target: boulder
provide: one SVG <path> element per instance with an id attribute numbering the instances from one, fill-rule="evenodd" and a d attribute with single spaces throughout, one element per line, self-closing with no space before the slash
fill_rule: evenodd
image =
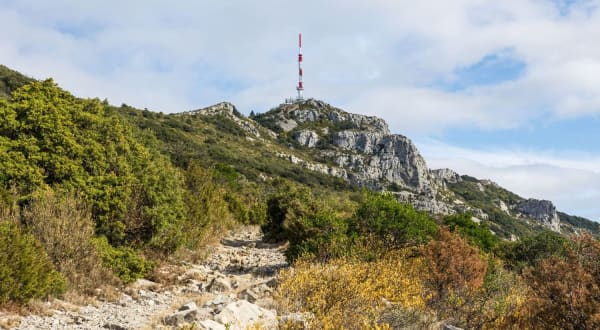
<path id="1" fill-rule="evenodd" d="M 219 292 L 225 292 L 231 290 L 231 283 L 229 279 L 225 277 L 215 277 L 211 282 L 208 287 L 208 291 L 212 293 Z"/>
<path id="2" fill-rule="evenodd" d="M 184 323 L 194 322 L 198 312 L 198 308 L 194 302 L 190 302 L 180 307 L 178 311 L 164 318 L 163 323 L 167 325 L 178 326 Z"/>
<path id="3" fill-rule="evenodd" d="M 245 300 L 238 300 L 240 301 L 233 302 L 227 305 L 220 313 L 216 315 L 214 319 L 219 322 L 229 326 L 233 329 L 245 329 L 252 326 L 260 326 L 261 329 L 277 329 L 278 325 L 276 313 L 272 311 L 262 308 Z"/>
<path id="4" fill-rule="evenodd" d="M 299 131 L 298 131 L 294 134 L 294 138 L 300 145 L 311 148 L 314 148 L 317 144 L 319 140 L 319 135 L 315 132 L 311 130 L 301 130 Z"/>

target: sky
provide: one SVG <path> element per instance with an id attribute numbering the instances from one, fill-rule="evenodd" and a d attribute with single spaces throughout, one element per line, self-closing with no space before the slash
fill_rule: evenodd
<path id="1" fill-rule="evenodd" d="M 62 87 L 81 97 L 98 97 L 118 105 L 123 103 L 166 113 L 191 110 L 229 100 L 243 112 L 265 112 L 295 94 L 297 33 L 303 34 L 305 96 L 320 99 L 345 110 L 385 118 L 393 133 L 410 136 L 432 168 L 449 167 L 460 173 L 492 180 L 524 197 L 552 200 L 563 211 L 600 221 L 600 13 L 600 0 L 436 0 L 405 1 L 401 0 L 307 0 L 303 1 L 269 0 L 124 1 L 0 0 L 0 63 L 40 80 L 51 77 Z"/>

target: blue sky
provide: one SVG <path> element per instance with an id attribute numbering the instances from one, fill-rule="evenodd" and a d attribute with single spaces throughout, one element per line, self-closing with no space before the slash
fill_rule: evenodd
<path id="1" fill-rule="evenodd" d="M 348 111 L 379 116 L 387 120 L 393 132 L 411 137 L 416 143 L 431 167 L 450 167 L 461 173 L 491 179 L 523 196 L 553 200 L 561 210 L 600 220 L 600 42 L 600 0 L 450 0 L 446 1 L 360 0 L 294 1 L 281 0 L 241 1 L 180 1 L 138 0 L 72 1 L 0 0 L 0 63 L 37 78 L 53 77 L 60 85 L 79 96 L 106 98 L 115 105 L 123 103 L 168 113 L 199 108 L 225 100 L 235 103 L 242 112 L 265 111 L 295 94 L 297 32 L 304 33 L 304 78 L 307 96 L 321 99 Z"/>

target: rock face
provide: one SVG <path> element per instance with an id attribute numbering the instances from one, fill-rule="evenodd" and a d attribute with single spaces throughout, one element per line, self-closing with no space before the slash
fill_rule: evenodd
<path id="1" fill-rule="evenodd" d="M 294 134 L 294 139 L 301 145 L 307 147 L 312 148 L 316 146 L 319 140 L 319 135 L 315 132 L 311 130 L 300 130 Z"/>
<path id="2" fill-rule="evenodd" d="M 429 192 L 433 189 L 430 181 L 431 177 L 425 162 L 412 142 L 406 136 L 385 134 L 378 132 L 344 130 L 332 134 L 332 141 L 333 145 L 344 152 L 336 152 L 332 154 L 334 162 L 340 167 L 352 170 L 352 180 L 361 185 L 377 188 L 379 183 L 383 180 L 418 192 Z"/>
<path id="3" fill-rule="evenodd" d="M 314 148 L 316 153 L 334 162 L 335 167 L 312 163 L 291 155 L 290 161 L 301 164 L 305 167 L 340 177 L 354 184 L 378 190 L 386 189 L 392 186 L 431 196 L 435 196 L 434 179 L 414 144 L 404 136 L 390 134 L 387 123 L 380 118 L 356 114 L 351 114 L 320 101 L 311 99 L 300 103 L 285 104 L 263 115 L 265 122 L 275 123 L 280 131 L 288 132 L 300 145 L 310 148 Z M 319 148 L 315 148 L 320 140 L 324 141 Z"/>
<path id="4" fill-rule="evenodd" d="M 440 180 L 446 183 L 450 183 L 453 184 L 462 182 L 462 179 L 460 175 L 454 171 L 446 168 L 447 169 L 440 169 L 432 170 L 432 174 Z"/>
<path id="5" fill-rule="evenodd" d="M 267 114 L 274 120 L 277 126 L 283 131 L 287 132 L 292 130 L 300 124 L 310 122 L 314 122 L 326 120 L 335 125 L 342 124 L 356 129 L 377 131 L 385 134 L 389 134 L 389 129 L 387 123 L 382 119 L 372 116 L 368 116 L 348 113 L 340 109 L 331 106 L 325 102 L 312 99 L 310 99 L 300 103 L 288 104 L 283 104 Z"/>
<path id="6" fill-rule="evenodd" d="M 560 232 L 560 220 L 555 207 L 551 201 L 545 200 L 528 199 L 521 202 L 516 206 L 516 210 L 522 214 L 538 221 L 543 225 L 547 227 L 556 232 Z"/>

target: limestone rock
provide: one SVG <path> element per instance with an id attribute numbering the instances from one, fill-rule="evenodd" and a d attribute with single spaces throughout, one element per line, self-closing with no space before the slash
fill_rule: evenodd
<path id="1" fill-rule="evenodd" d="M 449 183 L 454 184 L 462 182 L 462 178 L 459 174 L 452 170 L 447 168 L 443 169 L 439 169 L 433 170 L 431 171 L 434 176 L 440 180 L 441 180 L 446 183 Z"/>
<path id="2" fill-rule="evenodd" d="M 297 131 L 294 135 L 294 138 L 300 145 L 312 148 L 316 146 L 319 140 L 319 135 L 315 132 L 311 130 L 299 130 L 301 131 Z"/>
<path id="3" fill-rule="evenodd" d="M 237 110 L 234 105 L 228 102 L 223 102 L 201 109 L 182 113 L 177 115 L 195 115 L 195 114 L 207 116 L 211 116 L 222 115 L 230 119 L 234 122 L 241 128 L 248 133 L 258 138 L 262 137 L 261 136 L 260 131 L 257 129 L 256 125 L 251 119 L 241 118 L 236 114 Z"/>
<path id="4" fill-rule="evenodd" d="M 221 323 L 229 326 L 234 329 L 245 329 L 251 326 L 260 326 L 261 329 L 277 329 L 278 325 L 276 314 L 272 311 L 264 309 L 245 300 L 239 300 L 239 301 L 228 304 L 220 313 L 215 316 L 215 320 Z"/>
<path id="5" fill-rule="evenodd" d="M 174 326 L 178 326 L 182 324 L 187 322 L 191 322 L 195 320 L 198 310 L 197 306 L 194 302 L 190 302 L 180 307 L 178 311 L 164 318 L 164 324 Z"/>
<path id="6" fill-rule="evenodd" d="M 208 287 L 208 291 L 213 293 L 218 292 L 225 292 L 231 290 L 231 283 L 229 279 L 224 277 L 217 277 L 212 280 L 212 281 Z"/>
<path id="7" fill-rule="evenodd" d="M 406 137 L 399 135 L 388 135 L 376 132 L 344 130 L 333 134 L 332 139 L 333 145 L 344 151 L 333 155 L 334 161 L 341 167 L 352 171 L 352 179 L 353 183 L 365 186 L 374 187 L 383 180 L 401 187 L 429 194 L 434 190 L 429 171 L 424 160 L 413 143 Z M 358 154 L 348 153 L 347 151 L 359 152 Z"/>
<path id="8" fill-rule="evenodd" d="M 516 210 L 522 214 L 535 220 L 536 220 L 553 231 L 560 232 L 560 220 L 554 205 L 551 201 L 545 200 L 529 199 L 521 202 L 516 206 Z"/>
<path id="9" fill-rule="evenodd" d="M 298 126 L 298 124 L 295 120 L 289 119 L 282 119 L 276 122 L 276 123 L 284 132 L 288 132 L 292 130 Z"/>
<path id="10" fill-rule="evenodd" d="M 509 208 L 508 207 L 504 201 L 500 200 L 498 200 L 498 207 L 499 207 L 501 211 L 505 212 L 506 214 L 510 214 Z"/>

